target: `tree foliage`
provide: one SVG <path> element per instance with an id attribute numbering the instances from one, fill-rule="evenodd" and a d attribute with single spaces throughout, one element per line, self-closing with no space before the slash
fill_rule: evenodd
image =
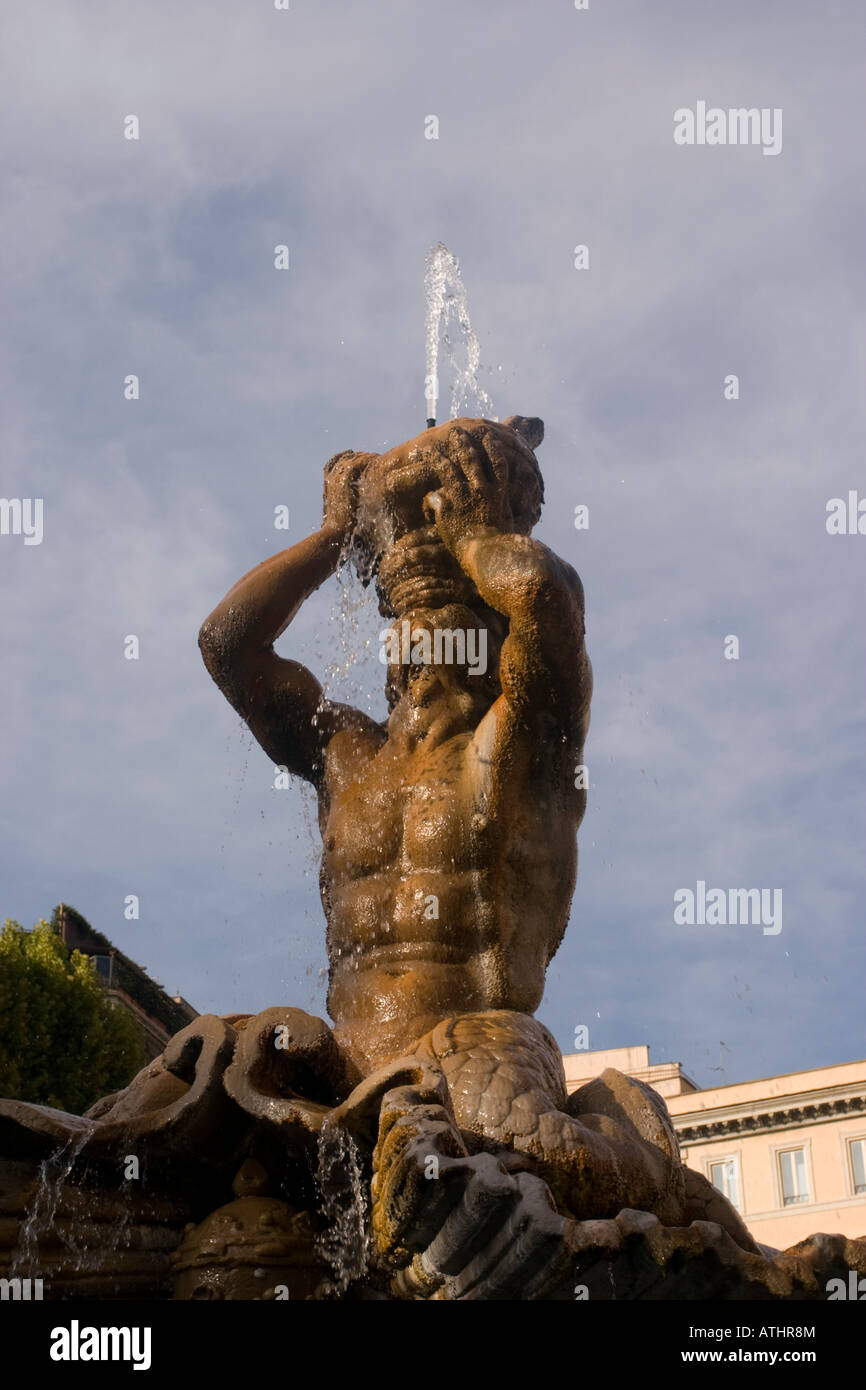
<path id="1" fill-rule="evenodd" d="M 31 933 L 10 919 L 0 932 L 0 1094 L 80 1114 L 98 1098 L 126 1085 L 147 1060 L 140 1031 L 125 1010 L 113 1003 L 87 956 L 78 951 L 70 952 L 48 922 L 40 921 Z"/>

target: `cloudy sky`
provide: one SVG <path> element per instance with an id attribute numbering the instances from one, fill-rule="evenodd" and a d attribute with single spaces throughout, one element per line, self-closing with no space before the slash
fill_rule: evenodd
<path id="1" fill-rule="evenodd" d="M 644 1043 L 706 1085 L 864 1057 L 864 536 L 826 534 L 827 500 L 865 487 L 863 388 L 864 63 L 860 5 L 771 0 L 696 7 L 693 0 L 596 0 L 582 13 L 569 1 L 292 0 L 287 13 L 265 0 L 62 1 L 7 9 L 2 50 L 3 497 L 44 498 L 43 544 L 0 535 L 3 696 L 0 913 L 30 925 L 63 899 L 202 1012 L 254 1011 L 282 1001 L 324 1014 L 324 922 L 317 890 L 318 838 L 309 790 L 274 791 L 272 766 L 207 677 L 195 643 L 199 624 L 240 573 L 320 523 L 322 465 L 342 447 L 381 451 L 424 428 L 424 253 L 440 239 L 459 255 L 495 412 L 542 415 L 547 506 L 537 534 L 581 572 L 596 685 L 587 757 L 591 786 L 570 928 L 550 970 L 540 1016 L 567 1052 L 581 1023 L 595 1048 Z M 378 616 L 352 582 L 317 593 L 279 644 L 369 709 L 385 712 L 372 647 Z M 783 148 L 675 145 L 674 111 L 701 102 L 782 110 Z M 783 930 L 674 924 L 673 893 L 697 885 L 783 890 Z M 276 505 L 290 506 L 290 535 L 272 528 Z M 140 921 L 124 920 L 124 897 L 140 895 Z M 290 270 L 274 270 L 275 244 L 290 246 Z M 128 373 L 140 376 L 140 400 L 123 399 Z M 124 660 L 126 635 L 139 636 L 140 661 Z M 574 530 L 576 505 L 589 506 L 589 530 Z M 574 269 L 575 245 L 589 246 L 589 269 Z M 725 376 L 739 376 L 739 400 L 724 399 Z M 123 138 L 127 115 L 139 117 L 140 140 Z M 724 659 L 726 636 L 739 637 L 740 660 Z M 439 117 L 439 140 L 424 139 L 426 116 Z"/>

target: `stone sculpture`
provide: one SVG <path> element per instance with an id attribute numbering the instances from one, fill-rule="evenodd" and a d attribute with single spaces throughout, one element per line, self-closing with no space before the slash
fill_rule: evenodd
<path id="1" fill-rule="evenodd" d="M 321 882 L 330 969 L 328 1004 L 334 1028 L 292 1007 L 195 1021 L 120 1094 L 98 1102 L 85 1122 L 37 1107 L 0 1102 L 4 1210 L 20 1217 L 33 1199 L 35 1161 L 64 1140 L 77 1149 L 69 1178 L 116 1208 L 120 1154 L 142 1153 L 155 1201 L 178 1200 L 160 1264 L 155 1236 L 151 1293 L 184 1297 L 329 1297 L 420 1299 L 571 1298 L 578 1283 L 593 1297 L 824 1297 L 825 1279 L 866 1268 L 866 1243 L 819 1235 L 782 1256 L 760 1251 L 726 1198 L 682 1164 L 665 1104 L 651 1088 L 611 1070 L 567 1097 L 559 1049 L 533 1014 L 568 918 L 577 872 L 576 834 L 585 810 L 585 792 L 574 785 L 589 721 L 592 674 L 585 646 L 583 587 L 575 571 L 531 536 L 544 496 L 535 450 L 544 436 L 541 420 L 514 416 L 502 424 L 464 418 L 433 429 L 382 456 L 346 451 L 326 466 L 323 525 L 315 534 L 259 565 L 235 585 L 202 626 L 200 643 L 207 669 L 271 759 L 316 787 L 323 844 Z M 274 644 L 306 600 L 348 557 L 377 589 L 386 635 L 388 720 L 328 701 L 308 669 L 275 653 Z M 85 1256 L 78 1285 L 90 1288 Z"/>

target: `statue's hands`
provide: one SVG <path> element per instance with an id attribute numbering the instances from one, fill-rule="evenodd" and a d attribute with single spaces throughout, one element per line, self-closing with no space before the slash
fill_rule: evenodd
<path id="1" fill-rule="evenodd" d="M 417 1087 L 399 1087 L 385 1094 L 382 1104 L 372 1186 L 374 1237 L 380 1261 L 396 1272 L 391 1289 L 398 1297 L 449 1300 L 540 1298 L 568 1274 L 572 1260 L 567 1233 L 574 1224 L 558 1214 L 546 1183 L 527 1170 L 530 1160 L 508 1152 L 468 1155 L 461 1136 L 446 1108 Z"/>
<path id="2" fill-rule="evenodd" d="M 502 427 L 488 426 L 477 436 L 455 424 L 437 448 L 436 468 L 440 478 L 440 485 L 424 497 L 424 514 L 435 523 L 442 540 L 454 552 L 462 540 L 477 532 L 491 529 L 507 534 L 514 530 L 509 493 L 508 452 L 510 442 Z"/>
<path id="3" fill-rule="evenodd" d="M 323 528 L 331 533 L 340 542 L 341 548 L 347 548 L 355 526 L 357 510 L 357 483 L 371 455 L 349 450 L 335 456 L 324 467 Z"/>

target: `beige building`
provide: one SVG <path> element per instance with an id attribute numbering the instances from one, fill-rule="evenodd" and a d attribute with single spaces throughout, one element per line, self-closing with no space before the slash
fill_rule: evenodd
<path id="1" fill-rule="evenodd" d="M 650 1084 L 664 1097 L 676 1129 L 684 1162 L 709 1178 L 733 1202 L 757 1241 L 782 1250 L 815 1232 L 842 1233 L 852 1237 L 866 1236 L 866 1060 L 700 1090 L 683 1072 L 679 1063 L 650 1064 L 648 1046 L 569 1054 L 563 1058 L 569 1093 L 610 1066 Z"/>

